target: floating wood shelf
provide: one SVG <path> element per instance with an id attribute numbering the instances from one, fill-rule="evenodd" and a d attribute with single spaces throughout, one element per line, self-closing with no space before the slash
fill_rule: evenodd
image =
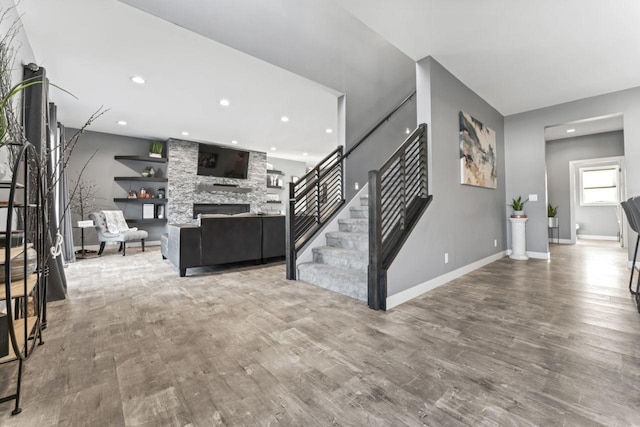
<path id="1" fill-rule="evenodd" d="M 167 203 L 167 198 L 114 198 L 113 200 L 116 202 L 130 202 L 143 204 L 144 203 L 163 204 Z"/>
<path id="2" fill-rule="evenodd" d="M 282 201 L 268 201 L 265 203 L 278 204 L 282 203 Z"/>
<path id="3" fill-rule="evenodd" d="M 116 181 L 133 181 L 154 182 L 168 182 L 168 179 L 165 177 L 145 177 L 139 176 L 137 177 L 114 177 L 115 182 Z"/>
<path id="4" fill-rule="evenodd" d="M 1 181 L 0 184 L 0 189 L 10 189 L 11 187 L 11 182 L 9 181 Z M 16 188 L 23 189 L 24 187 L 24 185 L 19 183 L 16 183 Z"/>
<path id="5" fill-rule="evenodd" d="M 274 175 L 284 176 L 285 175 L 282 171 L 276 170 L 267 170 L 267 174 Z"/>
<path id="6" fill-rule="evenodd" d="M 14 325 L 14 331 L 18 347 L 22 350 L 24 349 L 26 344 L 24 335 L 25 319 L 21 318 L 22 319 L 16 319 L 13 321 Z M 27 338 L 31 337 L 38 322 L 38 317 L 29 317 L 26 319 L 27 325 Z M 0 364 L 16 360 L 16 354 L 15 356 L 13 345 L 9 341 L 9 353 L 7 356 L 0 358 Z"/>
<path id="7" fill-rule="evenodd" d="M 24 279 L 20 278 L 21 279 L 12 280 L 11 287 L 11 295 L 12 299 L 21 298 L 25 296 L 25 292 Z M 36 285 L 37 283 L 37 277 L 34 273 L 27 276 L 27 280 L 26 295 L 29 295 Z M 6 290 L 3 285 L 0 289 L 0 299 L 6 299 Z"/>
<path id="8" fill-rule="evenodd" d="M 14 259 L 22 254 L 24 250 L 24 245 L 19 245 L 21 246 L 12 247 L 10 250 L 10 261 L 13 261 Z M 0 266 L 4 266 L 5 262 L 6 250 L 5 248 L 1 248 L 0 251 Z M 33 243 L 28 243 L 26 248 L 30 248 L 33 247 Z"/>
<path id="9" fill-rule="evenodd" d="M 123 160 L 138 161 L 158 163 L 167 163 L 168 159 L 166 158 L 159 158 L 147 156 L 133 155 L 117 155 L 113 157 L 116 160 Z"/>
<path id="10" fill-rule="evenodd" d="M 279 186 L 273 186 L 267 185 L 267 188 L 272 189 L 282 189 L 285 187 Z"/>
<path id="11" fill-rule="evenodd" d="M 132 224 L 157 224 L 166 223 L 168 219 L 164 218 L 151 218 L 143 219 L 140 218 L 136 219 L 126 219 L 126 222 Z"/>

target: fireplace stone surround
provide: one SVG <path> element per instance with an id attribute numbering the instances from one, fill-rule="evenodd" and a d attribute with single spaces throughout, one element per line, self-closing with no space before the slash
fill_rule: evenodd
<path id="1" fill-rule="evenodd" d="M 224 205 L 248 205 L 250 213 L 256 214 L 268 211 L 266 180 L 266 170 L 267 156 L 264 152 L 250 151 L 247 180 L 197 175 L 198 142 L 175 139 L 169 139 L 167 143 L 168 154 L 167 175 L 168 179 L 167 194 L 167 217 L 170 224 L 182 224 L 195 223 L 194 204 Z M 242 188 L 246 192 L 230 191 L 224 191 L 224 188 L 215 188 L 216 184 L 231 186 Z"/>

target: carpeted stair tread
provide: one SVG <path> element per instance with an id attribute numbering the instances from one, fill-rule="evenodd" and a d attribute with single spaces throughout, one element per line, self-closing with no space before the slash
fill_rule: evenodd
<path id="1" fill-rule="evenodd" d="M 343 232 L 347 232 L 368 233 L 368 228 L 369 224 L 368 219 L 360 218 L 352 218 L 348 219 L 339 219 L 338 221 L 339 227 L 339 231 Z"/>
<path id="2" fill-rule="evenodd" d="M 327 246 L 313 248 L 313 256 L 314 262 L 351 270 L 366 273 L 368 269 L 368 256 L 367 252 L 350 249 L 339 248 Z"/>
<path id="3" fill-rule="evenodd" d="M 298 279 L 302 281 L 328 289 L 363 301 L 367 300 L 368 285 L 366 273 L 352 271 L 328 265 L 313 262 L 311 263 L 305 263 L 298 265 Z"/>
<path id="4" fill-rule="evenodd" d="M 326 242 L 326 246 L 363 251 L 368 251 L 368 233 L 343 232 L 337 231 L 339 232 L 329 232 L 325 234 Z"/>
<path id="5" fill-rule="evenodd" d="M 351 206 L 350 209 L 350 217 L 355 219 L 356 218 L 368 218 L 368 211 L 369 207 L 368 206 L 364 206 L 360 205 L 362 206 Z"/>

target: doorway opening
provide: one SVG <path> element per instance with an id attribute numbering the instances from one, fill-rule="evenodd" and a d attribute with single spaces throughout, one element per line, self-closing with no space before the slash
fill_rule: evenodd
<path id="1" fill-rule="evenodd" d="M 622 114 L 607 115 L 545 127 L 546 193 L 550 219 L 556 207 L 556 220 L 549 220 L 548 237 L 548 247 L 553 258 L 553 248 L 559 245 L 601 241 L 610 243 L 595 246 L 604 250 L 610 247 L 626 246 L 626 220 L 620 206 L 620 202 L 626 199 L 624 159 L 624 135 Z"/>

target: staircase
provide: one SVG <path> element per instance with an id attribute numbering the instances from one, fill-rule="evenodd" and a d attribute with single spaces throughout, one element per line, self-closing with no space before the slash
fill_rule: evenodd
<path id="1" fill-rule="evenodd" d="M 368 263 L 369 234 L 368 209 L 368 195 L 360 196 L 360 206 L 352 206 L 349 213 L 350 219 L 338 219 L 339 231 L 335 232 L 326 232 L 325 237 L 327 246 L 313 248 L 313 262 L 298 264 L 298 279 L 363 301 L 367 301 L 368 291 L 367 277 Z"/>

